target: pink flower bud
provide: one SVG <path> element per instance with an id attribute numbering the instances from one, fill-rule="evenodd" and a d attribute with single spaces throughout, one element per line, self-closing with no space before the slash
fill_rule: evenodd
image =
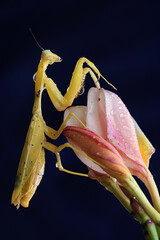
<path id="1" fill-rule="evenodd" d="M 117 150 L 107 141 L 90 130 L 78 127 L 69 126 L 65 128 L 63 132 L 64 134 L 70 142 L 71 143 L 73 142 L 75 146 L 81 150 L 91 158 L 92 158 L 97 165 L 98 165 L 105 171 L 112 176 L 118 179 L 122 177 L 122 175 L 128 176 L 130 173 L 128 169 L 125 165 L 122 158 L 121 157 Z"/>
<path id="2" fill-rule="evenodd" d="M 88 96 L 87 107 L 83 106 L 71 107 L 65 111 L 64 119 L 68 114 L 69 112 L 73 112 L 86 126 L 88 130 L 78 129 L 81 125 L 74 119 L 70 119 L 67 125 L 71 127 L 64 131 L 64 132 L 71 144 L 72 144 L 81 149 L 88 155 L 96 160 L 96 163 L 91 163 L 91 161 L 81 155 L 76 153 L 79 158 L 90 168 L 94 171 L 104 174 L 106 173 L 110 174 L 108 170 L 112 171 L 111 176 L 117 178 L 117 173 L 127 174 L 131 173 L 139 178 L 144 182 L 150 193 L 154 204 L 157 205 L 157 208 L 160 212 L 160 204 L 156 204 L 159 200 L 159 195 L 152 176 L 148 168 L 149 160 L 155 149 L 144 134 L 130 114 L 122 100 L 114 93 L 103 89 L 91 88 L 89 91 Z M 74 135 L 71 126 L 79 127 L 74 129 Z M 95 152 L 100 153 L 100 157 L 99 159 Z M 111 165 L 108 164 L 110 160 Z M 104 145 L 102 146 L 102 141 Z M 109 161 L 107 160 L 109 156 Z"/>

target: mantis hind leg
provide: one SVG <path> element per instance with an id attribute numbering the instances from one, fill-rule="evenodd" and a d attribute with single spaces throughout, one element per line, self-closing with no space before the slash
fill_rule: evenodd
<path id="1" fill-rule="evenodd" d="M 54 153 L 55 153 L 57 159 L 57 163 L 56 165 L 60 171 L 63 171 L 70 174 L 75 175 L 81 176 L 88 177 L 88 174 L 85 174 L 81 173 L 68 170 L 63 167 L 62 164 L 59 152 L 63 150 L 64 148 L 68 147 L 75 151 L 77 151 L 82 154 L 86 156 L 86 155 L 82 153 L 78 150 L 72 146 L 68 143 L 63 144 L 58 147 L 48 142 L 45 142 L 44 145 L 45 148 L 50 151 Z"/>
<path id="2" fill-rule="evenodd" d="M 63 144 L 58 147 L 54 145 L 53 144 L 48 142 L 44 142 L 44 148 L 54 153 L 55 153 L 57 160 L 57 166 L 60 171 L 63 171 L 74 175 L 83 176 L 87 177 L 88 175 L 89 174 L 85 174 L 72 171 L 68 170 L 64 168 L 63 167 L 61 161 L 60 155 L 59 153 L 65 148 L 70 148 L 75 152 L 79 153 L 80 154 L 91 161 L 92 162 L 96 163 L 98 165 L 103 168 L 103 165 L 98 162 L 87 155 L 86 154 L 75 147 L 74 147 L 69 143 L 68 142 Z"/>

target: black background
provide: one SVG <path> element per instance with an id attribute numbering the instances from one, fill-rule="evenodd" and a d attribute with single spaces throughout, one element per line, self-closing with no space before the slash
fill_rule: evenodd
<path id="1" fill-rule="evenodd" d="M 1 2 L 0 14 L 1 50 L 1 71 L 0 75 L 1 87 L 0 101 L 1 105 L 1 138 L 0 209 L 1 222 L 0 226 L 1 234 L 6 240 L 10 237 L 20 239 L 54 239 L 59 240 L 68 239 L 72 240 L 89 239 L 113 240 L 118 238 L 129 239 L 143 239 L 141 228 L 137 222 L 126 212 L 113 195 L 106 191 L 98 182 L 85 178 L 73 176 L 59 171 L 55 166 L 56 160 L 53 154 L 46 152 L 46 167 L 43 179 L 27 209 L 21 207 L 18 211 L 10 202 L 19 160 L 32 113 L 32 109 L 34 98 L 34 84 L 32 77 L 36 70 L 42 52 L 33 39 L 29 31 L 30 26 L 43 48 L 49 49 L 63 58 L 63 63 L 56 63 L 48 68 L 47 75 L 54 79 L 63 94 L 67 88 L 76 62 L 80 57 L 84 56 L 93 61 L 103 75 L 118 88 L 117 94 L 121 97 L 134 117 L 155 147 L 156 151 L 149 166 L 159 187 L 160 186 L 159 171 L 160 146 L 159 142 L 160 130 L 160 97 L 159 93 L 160 57 L 160 6 L 159 1 L 66 1 L 5 1 Z M 57 113 L 51 103 L 46 92 L 43 97 L 43 114 L 48 125 L 58 129 L 62 121 L 63 113 Z M 61 155 L 64 166 L 69 169 L 82 172 L 87 172 L 86 167 L 77 159 L 71 150 L 64 150 Z M 88 89 L 94 84 L 88 75 L 85 84 L 85 93 L 74 101 L 74 105 L 85 104 Z M 56 142 L 57 146 L 66 141 L 63 136 Z M 112 90 L 102 79 L 100 84 L 107 89 Z"/>

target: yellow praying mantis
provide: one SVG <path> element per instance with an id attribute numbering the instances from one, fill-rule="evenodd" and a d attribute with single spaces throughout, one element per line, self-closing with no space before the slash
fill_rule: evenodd
<path id="1" fill-rule="evenodd" d="M 24 207 L 28 207 L 29 203 L 35 192 L 41 180 L 44 173 L 45 163 L 45 148 L 56 155 L 58 169 L 70 174 L 93 178 L 97 180 L 108 190 L 116 196 L 129 213 L 134 213 L 136 219 L 141 223 L 145 224 L 147 233 L 155 235 L 153 239 L 158 239 L 158 235 L 156 227 L 160 227 L 160 213 L 159 194 L 151 174 L 150 177 L 151 184 L 149 185 L 151 192 L 154 208 L 149 202 L 132 176 L 136 173 L 137 169 L 132 168 L 134 164 L 141 165 L 139 162 L 126 166 L 117 150 L 109 143 L 106 140 L 89 129 L 86 122 L 80 117 L 76 111 L 76 107 L 68 109 L 64 115 L 64 120 L 59 129 L 55 130 L 48 126 L 43 119 L 41 103 L 42 99 L 42 94 L 45 88 L 50 98 L 57 111 L 62 111 L 71 106 L 74 100 L 79 94 L 83 86 L 87 73 L 89 73 L 97 89 L 91 91 L 97 93 L 92 97 L 99 96 L 107 97 L 111 94 L 103 91 L 106 91 L 100 88 L 99 80 L 101 76 L 109 85 L 116 89 L 113 85 L 108 82 L 101 74 L 97 68 L 91 61 L 84 57 L 80 58 L 77 62 L 68 88 L 64 96 L 61 93 L 52 79 L 47 76 L 46 71 L 47 67 L 53 63 L 62 61 L 60 57 L 49 50 L 42 49 L 41 59 L 36 73 L 33 77 L 35 84 L 35 96 L 31 120 L 23 149 L 20 160 L 11 202 L 18 208 L 22 205 Z M 64 168 L 61 162 L 60 153 L 63 149 L 68 147 L 83 157 L 88 159 L 92 163 L 101 168 L 100 172 L 96 171 L 99 168 L 93 169 L 88 166 L 89 173 L 85 174 L 68 170 Z M 146 155 L 149 153 L 152 148 L 145 136 L 136 124 L 134 123 L 138 140 L 139 147 L 143 149 Z M 46 136 L 54 140 L 59 137 L 62 131 L 69 141 L 57 147 L 46 140 Z M 71 117 L 76 119 L 79 125 L 75 127 L 71 124 L 66 127 Z M 156 223 L 151 227 L 146 224 L 147 220 Z M 96 103 L 92 109 L 96 109 L 101 107 Z M 147 167 L 144 167 L 144 170 L 149 174 Z M 85 62 L 89 67 L 82 67 Z M 146 177 L 144 173 L 142 173 L 142 177 Z M 98 97 L 98 103 L 101 97 Z M 111 113 L 113 114 L 113 109 L 111 109 Z M 119 99 L 116 104 L 120 103 Z M 98 120 L 96 123 L 101 124 Z M 150 150 L 145 147 L 149 146 Z M 102 118 L 101 113 L 99 118 Z M 122 152 L 120 152 L 125 159 Z"/>
<path id="2" fill-rule="evenodd" d="M 45 134 L 52 139 L 57 139 L 63 130 L 68 120 L 73 116 L 81 123 L 84 128 L 86 126 L 77 118 L 75 114 L 70 113 L 57 131 L 47 126 L 42 116 L 41 101 L 43 90 L 46 89 L 51 100 L 55 108 L 59 111 L 64 111 L 67 107 L 71 106 L 74 100 L 82 89 L 86 74 L 89 73 L 94 82 L 96 87 L 100 89 L 99 78 L 102 77 L 112 86 L 100 73 L 96 66 L 90 61 L 86 58 L 83 57 L 78 60 L 76 65 L 71 79 L 70 84 L 65 95 L 63 96 L 52 79 L 47 77 L 46 72 L 47 67 L 53 63 L 62 61 L 60 57 L 49 50 L 42 49 L 41 59 L 36 73 L 33 78 L 35 81 L 35 97 L 32 114 L 33 114 L 26 138 L 19 165 L 16 178 L 14 190 L 12 196 L 11 203 L 15 205 L 18 209 L 21 204 L 24 207 L 28 207 L 30 200 L 34 194 L 41 180 L 44 173 L 45 161 L 45 148 L 55 153 L 57 158 L 57 167 L 62 171 L 73 174 L 83 176 L 88 176 L 87 174 L 83 174 L 67 170 L 63 168 L 60 157 L 59 152 L 66 147 L 70 147 L 76 151 L 79 151 L 73 147 L 68 143 L 66 143 L 58 147 L 46 141 Z M 84 63 L 88 64 L 88 67 L 82 68 Z M 97 75 L 96 77 L 95 72 Z"/>

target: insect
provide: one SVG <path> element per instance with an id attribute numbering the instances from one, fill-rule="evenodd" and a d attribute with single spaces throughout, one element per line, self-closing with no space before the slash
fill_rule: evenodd
<path id="1" fill-rule="evenodd" d="M 12 196 L 11 203 L 18 207 L 21 205 L 28 208 L 29 202 L 36 190 L 41 180 L 44 173 L 45 163 L 45 148 L 49 149 L 51 144 L 46 142 L 45 134 L 51 138 L 56 139 L 60 134 L 66 123 L 71 116 L 76 116 L 71 113 L 61 126 L 58 131 L 53 130 L 51 127 L 47 126 L 43 118 L 42 113 L 41 104 L 42 94 L 45 88 L 55 108 L 59 111 L 63 111 L 69 106 L 71 106 L 74 100 L 82 89 L 86 74 L 89 73 L 94 82 L 96 87 L 100 89 L 99 78 L 102 77 L 111 85 L 100 73 L 94 64 L 86 58 L 83 57 L 79 59 L 76 65 L 67 91 L 65 95 L 63 96 L 52 79 L 47 77 L 46 72 L 47 67 L 53 63 L 62 61 L 60 57 L 49 50 L 42 49 L 42 53 L 40 62 L 38 66 L 38 70 L 34 76 L 35 86 L 35 96 L 32 114 L 33 114 L 26 138 L 20 161 L 17 173 L 14 190 Z M 66 170 L 62 166 L 58 153 L 56 146 L 52 145 L 52 150 L 56 153 L 58 164 L 58 168 L 62 171 L 83 176 L 86 176 L 86 174 L 81 174 Z M 85 61 L 89 67 L 82 68 Z M 95 72 L 97 75 L 96 77 Z"/>
<path id="2" fill-rule="evenodd" d="M 126 209 L 141 223 L 143 223 L 145 232 L 156 237 L 153 239 L 158 239 L 158 227 L 160 224 L 160 211 L 159 194 L 155 183 L 151 174 L 148 169 L 149 159 L 154 151 L 153 147 L 129 113 L 122 101 L 113 93 L 100 88 L 99 79 L 101 76 L 109 84 L 113 87 L 100 73 L 94 64 L 86 58 L 80 58 L 77 63 L 74 70 L 69 87 L 65 95 L 63 96 L 52 79 L 47 77 L 46 70 L 49 64 L 62 61 L 60 57 L 49 50 L 43 50 L 36 74 L 34 75 L 35 87 L 35 97 L 32 114 L 33 114 L 26 138 L 19 165 L 11 202 L 18 208 L 22 205 L 23 207 L 27 207 L 39 184 L 44 173 L 45 163 L 45 148 L 55 154 L 57 159 L 57 167 L 62 171 L 76 175 L 85 176 L 98 180 L 104 187 L 115 195 Z M 57 131 L 46 125 L 42 115 L 41 103 L 43 90 L 46 89 L 51 100 L 55 108 L 59 111 L 64 111 L 64 120 L 60 127 Z M 79 173 L 64 169 L 61 162 L 60 153 L 66 147 L 72 149 L 78 157 L 88 168 L 88 174 Z M 91 88 L 88 94 L 88 102 L 86 106 L 67 107 L 71 106 L 74 100 L 80 94 L 87 73 L 89 73 L 95 84 L 96 88 Z M 154 207 L 150 203 L 136 182 L 132 175 L 139 177 L 146 185 L 150 193 Z M 62 132 L 67 138 L 68 142 L 57 147 L 46 140 L 45 135 L 54 140 L 57 139 Z M 83 68 L 83 63 L 87 63 L 88 67 Z"/>

